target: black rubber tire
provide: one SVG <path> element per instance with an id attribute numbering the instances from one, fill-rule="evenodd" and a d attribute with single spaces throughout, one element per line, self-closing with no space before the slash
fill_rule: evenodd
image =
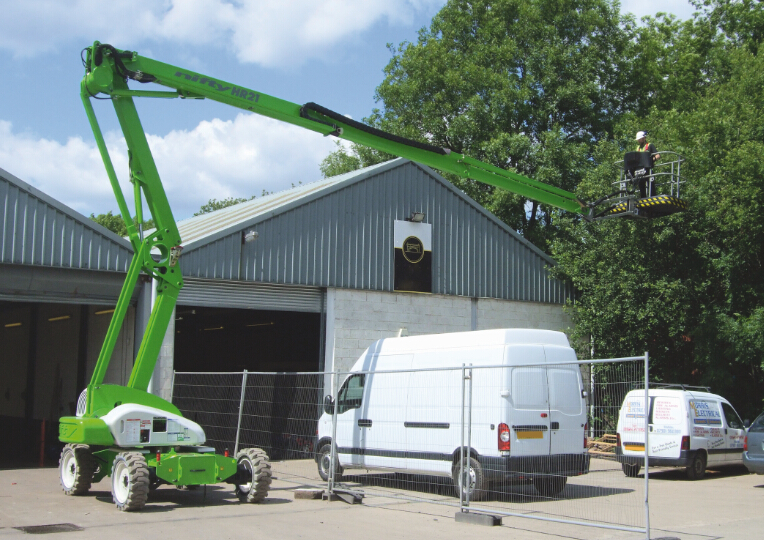
<path id="1" fill-rule="evenodd" d="M 92 455 L 88 445 L 80 444 L 66 444 L 62 450 L 59 462 L 59 479 L 65 495 L 82 495 L 87 493 L 91 487 L 94 474 L 98 466 L 96 460 Z"/>
<path id="2" fill-rule="evenodd" d="M 262 502 L 267 496 L 272 480 L 272 473 L 268 456 L 263 450 L 255 448 L 241 449 L 236 455 L 237 462 L 238 466 L 246 468 L 252 479 L 246 484 L 236 485 L 235 492 L 241 502 L 254 503 Z"/>
<path id="3" fill-rule="evenodd" d="M 637 478 L 641 469 L 641 465 L 637 464 L 622 463 L 622 469 L 624 473 L 627 477 L 633 478 Z"/>
<path id="4" fill-rule="evenodd" d="M 707 463 L 707 459 L 705 453 L 701 451 L 696 451 L 686 469 L 688 479 L 693 480 L 699 480 L 705 477 Z"/>
<path id="5" fill-rule="evenodd" d="M 112 469 L 112 496 L 115 504 L 120 511 L 137 511 L 144 507 L 148 498 L 149 488 L 149 472 L 144 455 L 138 452 L 122 452 L 117 455 L 114 461 Z"/>
<path id="6" fill-rule="evenodd" d="M 537 477 L 533 479 L 533 483 L 536 490 L 539 494 L 545 497 L 553 497 L 562 492 L 566 485 L 567 481 L 567 476 L 548 475 L 548 476 Z"/>
<path id="7" fill-rule="evenodd" d="M 331 454 L 331 443 L 326 443 L 319 449 L 318 458 L 318 471 L 320 476 L 323 481 L 328 481 L 330 476 Z M 334 481 L 337 482 L 341 480 L 343 473 L 343 469 L 339 463 L 338 459 L 335 455 Z"/>
<path id="8" fill-rule="evenodd" d="M 462 485 L 461 476 L 462 468 L 459 459 L 454 466 L 452 472 L 452 477 L 458 496 L 461 489 L 464 496 L 464 500 L 467 500 L 467 489 L 469 490 L 469 501 L 478 501 L 482 500 L 486 497 L 488 484 L 485 477 L 481 464 L 473 457 L 464 456 L 466 461 L 468 458 L 469 468 L 469 473 L 470 478 L 469 487 L 465 489 Z"/>

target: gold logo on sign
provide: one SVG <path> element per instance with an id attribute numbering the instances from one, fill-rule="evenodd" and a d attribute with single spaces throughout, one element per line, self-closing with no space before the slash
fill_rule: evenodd
<path id="1" fill-rule="evenodd" d="M 405 259 L 409 262 L 415 264 L 421 261 L 424 255 L 424 247 L 422 241 L 418 238 L 414 236 L 409 236 L 404 241 L 402 247 L 402 252 Z"/>

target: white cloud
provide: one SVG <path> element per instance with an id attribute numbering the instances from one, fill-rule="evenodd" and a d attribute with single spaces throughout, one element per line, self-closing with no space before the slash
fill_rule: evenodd
<path id="1" fill-rule="evenodd" d="M 89 40 L 98 39 L 125 49 L 152 42 L 167 42 L 232 50 L 240 60 L 271 67 L 286 64 L 298 65 L 311 58 L 318 58 L 331 52 L 332 47 L 355 37 L 375 24 L 384 21 L 394 25 L 410 25 L 417 13 L 442 5 L 445 0 L 290 0 L 286 2 L 267 0 L 243 0 L 235 2 L 223 0 L 111 0 L 107 2 L 91 0 L 26 0 L 19 2 L 6 2 L 0 22 L 0 49 L 9 49 L 18 57 L 31 57 L 70 44 L 86 46 Z"/>
<path id="2" fill-rule="evenodd" d="M 621 0 L 621 13 L 633 13 L 636 17 L 638 21 L 643 17 L 648 15 L 653 16 L 659 12 L 670 13 L 676 15 L 679 19 L 686 20 L 691 19 L 695 10 L 688 0 Z"/>
<path id="3" fill-rule="evenodd" d="M 297 127 L 263 117 L 242 113 L 232 121 L 215 120 L 202 122 L 191 131 L 173 131 L 164 136 L 149 135 L 148 139 L 176 221 L 190 216 L 211 198 L 260 196 L 263 190 L 271 192 L 289 189 L 294 184 L 311 182 L 320 179 L 319 163 L 335 147 L 332 139 Z M 0 120 L 0 162 L 6 170 L 51 196 L 85 215 L 104 213 L 118 208 L 95 143 L 86 143 L 80 137 L 71 138 L 64 144 L 13 132 L 11 123 Z M 132 206 L 132 187 L 127 180 L 126 144 L 120 134 L 113 132 L 106 135 L 107 144 L 129 206 Z"/>

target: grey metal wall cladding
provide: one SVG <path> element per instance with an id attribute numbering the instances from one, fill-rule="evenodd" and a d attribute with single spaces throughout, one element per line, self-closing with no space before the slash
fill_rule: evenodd
<path id="1" fill-rule="evenodd" d="M 0 263 L 99 270 L 126 271 L 132 258 L 132 250 L 106 237 L 84 223 L 87 219 L 83 215 L 81 220 L 75 219 L 76 213 L 63 211 L 12 182 L 3 175 L 0 178 Z"/>
<path id="2" fill-rule="evenodd" d="M 348 183 L 322 197 L 268 218 L 246 229 L 258 231 L 259 236 L 255 242 L 241 244 L 241 230 L 184 254 L 182 261 L 184 275 L 212 279 L 226 279 L 315 286 L 393 291 L 393 221 L 406 219 L 412 211 L 424 211 L 433 231 L 433 293 L 562 304 L 572 293 L 571 286 L 562 281 L 550 279 L 547 267 L 554 263 L 549 258 L 450 186 L 413 163 L 405 162 L 400 166 L 388 169 L 366 179 Z"/>
<path id="3" fill-rule="evenodd" d="M 320 313 L 323 308 L 323 292 L 320 288 L 277 285 L 262 283 L 221 281 L 185 278 L 185 286 L 181 289 L 178 299 L 178 305 L 217 307 L 266 310 Z"/>

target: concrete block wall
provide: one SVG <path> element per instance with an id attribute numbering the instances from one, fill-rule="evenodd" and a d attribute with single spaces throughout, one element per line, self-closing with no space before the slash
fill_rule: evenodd
<path id="1" fill-rule="evenodd" d="M 571 320 L 563 311 L 562 305 L 506 301 L 491 299 L 475 299 L 454 296 L 396 293 L 343 289 L 328 289 L 327 294 L 327 311 L 326 370 L 349 370 L 360 355 L 371 343 L 381 338 L 397 336 L 400 329 L 405 327 L 408 335 L 416 335 L 502 328 L 533 328 L 565 331 L 572 326 Z"/>
<path id="2" fill-rule="evenodd" d="M 574 324 L 568 314 L 564 312 L 562 305 L 498 300 L 485 298 L 479 298 L 477 302 L 477 330 L 482 330 L 502 328 L 524 328 L 562 331 L 568 333 Z"/>

